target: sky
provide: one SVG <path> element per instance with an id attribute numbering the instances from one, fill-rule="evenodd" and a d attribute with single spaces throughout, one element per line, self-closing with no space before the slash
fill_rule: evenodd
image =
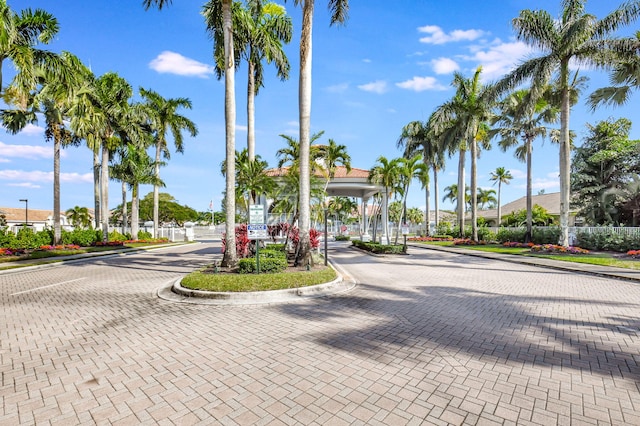
<path id="1" fill-rule="evenodd" d="M 316 0 L 313 34 L 311 133 L 325 131 L 318 143 L 326 143 L 329 138 L 347 147 L 353 167 L 369 170 L 381 155 L 389 159 L 403 155 L 395 145 L 404 125 L 415 120 L 425 121 L 436 108 L 455 94 L 451 84 L 455 70 L 470 78 L 478 66 L 483 66 L 483 82 L 495 81 L 525 59 L 535 56 L 535 51 L 516 39 L 510 22 L 525 8 L 545 9 L 558 17 L 560 0 L 487 0 L 481 3 L 469 0 L 430 1 L 424 0 L 373 1 L 350 1 L 349 18 L 345 25 L 331 26 L 326 0 Z M 185 133 L 184 154 L 172 152 L 170 160 L 160 171 L 168 192 L 181 203 L 200 211 L 219 210 L 225 183 L 219 167 L 225 156 L 224 81 L 216 79 L 212 66 L 212 45 L 200 13 L 204 0 L 175 0 L 169 8 L 145 11 L 140 0 L 8 0 L 14 11 L 41 8 L 55 15 L 61 27 L 55 40 L 43 48 L 74 53 L 98 76 L 114 71 L 131 83 L 136 95 L 140 87 L 153 90 L 166 98 L 185 97 L 192 101 L 193 109 L 179 111 L 196 123 L 199 133 L 193 138 Z M 29 209 L 53 209 L 53 146 L 45 140 L 42 121 L 13 136 L 0 129 L 0 207 L 22 207 L 21 199 L 29 199 Z M 291 64 L 290 79 L 281 82 L 272 65 L 265 65 L 265 84 L 256 99 L 256 152 L 274 168 L 277 164 L 276 151 L 286 146 L 281 134 L 298 138 L 298 88 L 301 11 L 291 0 L 284 3 L 294 25 L 294 38 L 284 49 Z M 86 146 L 64 148 L 61 159 L 61 209 L 93 206 L 92 153 Z M 506 167 L 515 178 L 502 188 L 502 204 L 525 196 L 525 165 L 514 158 L 514 151 L 501 152 L 494 140 L 492 150 L 482 152 L 478 162 L 478 186 L 497 190 L 489 176 L 498 167 Z M 590 110 L 585 105 L 586 94 L 609 83 L 605 72 L 581 69 L 581 74 L 589 78 L 588 88 L 572 111 L 570 128 L 576 132 L 578 147 L 587 133 L 586 123 L 594 124 L 603 119 L 626 117 L 634 122 L 638 114 L 633 107 L 640 98 L 636 94 L 625 108 Z M 558 192 L 558 147 L 547 140 L 537 140 L 533 153 L 534 195 L 543 189 L 547 193 Z M 246 148 L 246 67 L 243 63 L 236 73 L 236 150 Z M 440 208 L 455 209 L 451 203 L 442 201 L 444 188 L 457 182 L 457 155 L 453 156 L 439 176 Z M 600 18 L 611 12 L 616 2 L 590 0 L 586 10 Z M 408 196 L 408 207 L 425 208 L 424 192 L 415 180 Z M 110 183 L 109 207 L 115 208 L 121 201 L 119 182 Z M 15 71 L 6 61 L 2 72 L 6 83 Z M 631 131 L 632 139 L 640 139 L 640 122 Z M 637 22 L 619 34 L 630 35 L 639 27 Z M 140 187 L 142 196 L 153 190 L 149 185 Z"/>

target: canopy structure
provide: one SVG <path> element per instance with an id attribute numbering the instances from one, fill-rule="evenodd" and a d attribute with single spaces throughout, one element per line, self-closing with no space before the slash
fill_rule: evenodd
<path id="1" fill-rule="evenodd" d="M 379 193 L 385 198 L 384 187 L 369 181 L 369 171 L 364 169 L 352 168 L 348 173 L 346 167 L 342 166 L 338 166 L 335 171 L 335 175 L 330 180 L 327 186 L 327 195 L 332 196 L 355 197 L 361 199 L 361 218 L 362 228 L 361 239 L 365 241 L 370 241 L 371 237 L 368 232 L 369 226 L 369 219 L 367 216 L 367 206 L 370 198 Z M 388 237 L 386 233 L 388 222 L 387 202 L 383 198 L 382 207 L 382 219 L 383 223 L 382 240 L 388 243 Z M 282 176 L 288 171 L 288 167 L 278 169 L 269 169 L 268 174 L 275 177 Z M 317 173 L 318 177 L 322 176 L 321 173 Z"/>

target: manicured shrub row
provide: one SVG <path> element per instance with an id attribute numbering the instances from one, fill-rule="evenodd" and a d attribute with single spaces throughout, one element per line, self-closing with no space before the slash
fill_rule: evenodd
<path id="1" fill-rule="evenodd" d="M 550 227 L 540 228 L 532 227 L 532 241 L 536 244 L 555 244 L 559 241 L 560 233 L 560 227 Z M 500 228 L 495 236 L 495 240 L 500 243 L 511 242 L 524 242 L 525 240 L 526 229 L 522 228 Z"/>
<path id="2" fill-rule="evenodd" d="M 346 235 L 337 235 L 334 237 L 335 241 L 348 241 L 350 240 L 350 236 Z"/>
<path id="3" fill-rule="evenodd" d="M 625 235 L 612 232 L 603 228 L 600 232 L 594 233 L 578 232 L 576 236 L 576 244 L 581 247 L 590 250 L 614 251 L 619 252 L 626 252 L 632 250 L 637 250 L 640 246 L 640 237 L 631 235 Z"/>
<path id="4" fill-rule="evenodd" d="M 19 230 L 17 234 L 15 234 L 7 229 L 0 229 L 0 247 L 16 250 L 30 250 L 39 248 L 39 247 L 53 244 L 53 233 L 51 230 L 47 230 L 36 232 L 29 228 L 24 228 Z"/>
<path id="5" fill-rule="evenodd" d="M 379 243 L 371 242 L 364 242 L 360 240 L 353 240 L 352 244 L 357 247 L 370 252 L 378 254 L 398 254 L 403 253 L 403 245 L 384 245 Z"/>
<path id="6" fill-rule="evenodd" d="M 284 271 L 288 265 L 286 254 L 282 250 L 264 249 L 259 251 L 260 263 L 260 273 L 275 273 Z M 255 256 L 250 258 L 243 258 L 238 261 L 238 272 L 242 274 L 253 273 L 257 272 L 257 265 Z"/>

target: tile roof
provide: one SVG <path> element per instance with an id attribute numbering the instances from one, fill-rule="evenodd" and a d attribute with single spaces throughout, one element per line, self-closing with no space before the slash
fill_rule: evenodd
<path id="1" fill-rule="evenodd" d="M 335 172 L 334 179 L 351 178 L 362 178 L 367 179 L 369 175 L 369 171 L 364 169 L 356 168 L 351 168 L 350 172 L 347 172 L 346 167 L 342 166 L 337 166 Z M 285 175 L 291 167 L 283 167 L 281 168 L 268 169 L 266 172 L 268 176 L 279 177 Z M 324 176 L 320 170 L 316 170 L 315 175 L 319 177 Z"/>

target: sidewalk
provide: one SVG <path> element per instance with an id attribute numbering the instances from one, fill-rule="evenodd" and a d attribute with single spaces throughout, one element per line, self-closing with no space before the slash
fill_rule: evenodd
<path id="1" fill-rule="evenodd" d="M 536 257 L 487 252 L 464 248 L 462 246 L 448 247 L 426 244 L 408 242 L 407 245 L 413 248 L 442 251 L 509 262 L 513 263 L 537 266 L 559 270 L 567 271 L 633 281 L 640 282 L 640 270 L 635 270 L 613 267 L 561 261 Z"/>

